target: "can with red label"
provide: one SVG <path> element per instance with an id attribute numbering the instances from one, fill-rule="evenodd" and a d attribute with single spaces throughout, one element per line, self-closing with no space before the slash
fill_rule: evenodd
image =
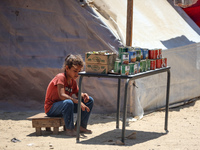
<path id="1" fill-rule="evenodd" d="M 162 59 L 162 49 L 159 49 L 159 58 Z"/>
<path id="2" fill-rule="evenodd" d="M 153 48 L 152 50 L 148 50 L 148 55 L 149 53 L 148 57 L 149 55 L 149 59 L 156 59 L 155 52 L 155 50 Z"/>
<path id="3" fill-rule="evenodd" d="M 150 70 L 155 70 L 156 68 L 156 60 L 155 59 L 151 59 L 150 62 Z"/>
<path id="4" fill-rule="evenodd" d="M 156 68 L 162 68 L 162 59 L 156 59 Z"/>
<path id="5" fill-rule="evenodd" d="M 162 49 L 155 49 L 155 55 L 156 59 L 161 59 L 162 57 Z"/>
<path id="6" fill-rule="evenodd" d="M 162 58 L 162 67 L 167 67 L 167 58 Z"/>

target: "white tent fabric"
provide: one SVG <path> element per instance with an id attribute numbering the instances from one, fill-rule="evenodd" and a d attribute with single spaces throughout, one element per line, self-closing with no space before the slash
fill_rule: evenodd
<path id="1" fill-rule="evenodd" d="M 96 8 L 87 6 L 81 7 L 77 0 L 61 0 L 57 1 L 51 0 L 26 1 L 18 0 L 0 0 L 0 82 L 0 91 L 0 110 L 10 110 L 12 104 L 16 111 L 16 106 L 26 107 L 28 109 L 37 107 L 39 102 L 43 104 L 46 87 L 53 76 L 60 71 L 65 56 L 70 53 L 76 54 L 79 53 L 84 57 L 84 53 L 88 51 L 96 51 L 106 49 L 117 52 L 118 47 L 125 43 L 126 19 L 126 9 L 127 5 L 126 1 L 116 0 L 96 0 L 92 3 Z M 163 56 L 168 58 L 168 65 L 171 66 L 171 80 L 170 103 L 178 102 L 182 100 L 189 99 L 200 95 L 200 74 L 199 70 L 200 66 L 200 29 L 180 10 L 176 11 L 172 5 L 166 0 L 134 0 L 134 15 L 133 46 L 137 46 L 145 48 L 163 48 Z M 152 110 L 161 107 L 165 105 L 166 83 L 166 76 L 161 74 L 135 81 L 138 88 L 133 87 L 130 83 L 128 110 L 135 116 L 143 116 L 144 111 Z M 116 111 L 117 89 L 117 80 L 100 78 L 84 77 L 82 90 L 94 97 L 95 101 L 94 112 L 104 113 Z M 121 87 L 121 100 L 124 100 L 124 91 Z M 19 105 L 15 105 L 18 100 Z M 121 85 L 124 86 L 123 80 Z"/>

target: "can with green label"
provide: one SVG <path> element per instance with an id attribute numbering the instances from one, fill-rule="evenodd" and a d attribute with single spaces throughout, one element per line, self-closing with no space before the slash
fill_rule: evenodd
<path id="1" fill-rule="evenodd" d="M 140 72 L 145 72 L 147 69 L 146 65 L 147 66 L 146 64 L 146 60 L 141 60 L 140 63 Z"/>
<path id="2" fill-rule="evenodd" d="M 121 59 L 121 53 L 125 52 L 129 52 L 128 51 L 126 47 L 119 47 L 118 49 L 119 53 L 118 58 Z"/>
<path id="3" fill-rule="evenodd" d="M 121 67 L 121 75 L 129 75 L 130 70 L 130 66 L 128 65 L 122 64 Z"/>
<path id="4" fill-rule="evenodd" d="M 129 61 L 129 53 L 128 52 L 125 52 L 121 53 L 121 64 L 125 64 L 128 65 Z"/>
<path id="5" fill-rule="evenodd" d="M 141 59 L 141 50 L 135 50 L 136 52 L 136 61 L 140 61 Z"/>
<path id="6" fill-rule="evenodd" d="M 146 63 L 147 71 L 151 70 L 150 69 L 150 59 L 146 59 Z"/>
<path id="7" fill-rule="evenodd" d="M 116 60 L 114 66 L 114 72 L 116 73 L 120 73 L 121 65 L 121 61 L 120 60 Z"/>

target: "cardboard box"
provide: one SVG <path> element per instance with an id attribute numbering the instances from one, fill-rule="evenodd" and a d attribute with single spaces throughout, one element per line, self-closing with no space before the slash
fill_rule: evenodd
<path id="1" fill-rule="evenodd" d="M 116 58 L 116 54 L 114 53 L 105 53 L 105 51 L 100 51 L 95 53 L 91 52 L 87 52 L 85 55 L 86 71 L 88 73 L 94 73 L 107 74 L 109 71 L 114 69 L 114 63 Z"/>
<path id="2" fill-rule="evenodd" d="M 111 54 L 109 53 L 105 55 L 106 54 L 96 54 L 91 52 L 87 52 L 85 55 L 85 63 L 88 64 L 86 63 L 99 64 L 103 64 L 108 65 L 113 63 L 113 54 Z"/>
<path id="3" fill-rule="evenodd" d="M 93 73 L 106 74 L 111 70 L 109 65 L 96 64 L 92 64 L 88 63 L 90 64 L 86 64 L 86 72 L 89 73 Z"/>

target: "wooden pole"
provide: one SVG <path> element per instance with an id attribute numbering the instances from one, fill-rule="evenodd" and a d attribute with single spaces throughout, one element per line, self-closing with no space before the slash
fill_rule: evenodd
<path id="1" fill-rule="evenodd" d="M 126 36 L 126 46 L 132 46 L 132 35 L 133 21 L 133 0 L 127 0 L 127 21 Z"/>

